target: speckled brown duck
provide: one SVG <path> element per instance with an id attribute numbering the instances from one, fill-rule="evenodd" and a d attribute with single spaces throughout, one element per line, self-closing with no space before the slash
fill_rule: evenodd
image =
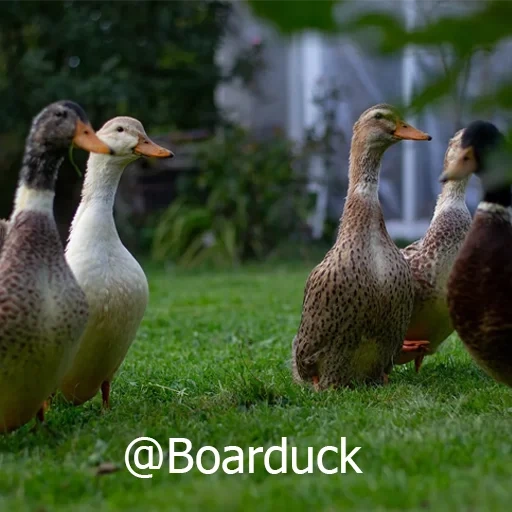
<path id="1" fill-rule="evenodd" d="M 365 111 L 354 126 L 350 157 L 348 193 L 336 242 L 320 264 L 312 271 L 306 283 L 301 323 L 293 344 L 293 372 L 297 380 L 312 384 L 318 389 L 370 382 L 384 382 L 401 348 L 413 307 L 413 286 L 411 269 L 387 232 L 378 195 L 378 180 L 382 157 L 387 148 L 402 140 L 431 140 L 430 136 L 405 123 L 391 105 L 379 104 Z"/>
<path id="2" fill-rule="evenodd" d="M 111 149 L 96 136 L 80 106 L 72 102 L 66 101 L 52 104 L 44 109 L 33 121 L 26 143 L 25 152 L 10 225 L 0 257 L 0 433 L 14 430 L 37 416 L 43 420 L 43 402 L 56 389 L 78 346 L 78 342 L 87 320 L 87 305 L 85 297 L 66 262 L 53 214 L 54 191 L 58 170 L 72 143 L 89 151 L 109 153 Z"/>
<path id="3" fill-rule="evenodd" d="M 510 304 L 512 293 L 512 243 L 510 169 L 499 153 L 505 138 L 493 124 L 481 121 L 472 122 L 465 130 L 462 139 L 462 152 L 442 176 L 443 180 L 463 179 L 472 172 L 481 178 L 484 196 L 476 211 L 468 234 L 457 257 L 448 282 L 448 303 L 452 322 L 459 336 L 474 359 L 486 372 L 500 382 L 512 386 L 512 318 Z"/>
<path id="4" fill-rule="evenodd" d="M 425 236 L 420 240 L 403 249 L 402 253 L 410 265 L 413 276 L 415 296 L 413 312 L 404 343 L 397 364 L 402 364 L 414 360 L 417 372 L 425 356 L 435 353 L 440 345 L 454 330 L 450 317 L 446 300 L 448 279 L 459 250 L 469 230 L 472 218 L 465 201 L 466 189 L 469 177 L 459 181 L 449 181 L 444 184 L 437 201 L 433 217 Z M 460 149 L 463 130 L 459 130 L 450 141 L 444 159 L 443 171 L 454 161 Z"/>

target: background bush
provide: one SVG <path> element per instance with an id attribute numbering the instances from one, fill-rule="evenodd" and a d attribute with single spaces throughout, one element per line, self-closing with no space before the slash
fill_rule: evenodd
<path id="1" fill-rule="evenodd" d="M 25 138 L 31 118 L 48 103 L 65 98 L 73 99 L 82 104 L 95 128 L 115 115 L 130 115 L 141 119 L 148 131 L 172 129 L 214 128 L 220 117 L 214 102 L 214 90 L 223 78 L 215 62 L 215 53 L 222 40 L 231 6 L 227 1 L 198 2 L 190 0 L 129 2 L 66 1 L 32 2 L 8 0 L 1 3 L 0 23 L 0 218 L 10 213 Z M 74 170 L 64 167 L 59 178 L 56 207 L 57 217 L 69 218 L 75 206 L 80 183 Z M 79 161 L 83 165 L 86 155 L 79 154 Z"/>
<path id="2" fill-rule="evenodd" d="M 200 172 L 184 181 L 177 201 L 173 203 L 163 215 L 156 229 L 152 255 L 157 260 L 169 259 L 186 266 L 195 266 L 202 263 L 217 265 L 232 265 L 246 260 L 266 258 L 283 243 L 299 239 L 306 229 L 308 209 L 307 178 L 303 169 L 303 160 L 295 155 L 290 142 L 279 133 L 267 140 L 259 141 L 240 128 L 230 128 L 225 131 L 223 136 L 206 143 L 198 154 Z"/>

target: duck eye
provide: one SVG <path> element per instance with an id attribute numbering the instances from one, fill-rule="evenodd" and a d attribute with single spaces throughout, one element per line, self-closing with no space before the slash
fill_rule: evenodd
<path id="1" fill-rule="evenodd" d="M 64 113 L 60 111 L 56 111 L 55 114 L 55 116 L 61 118 L 59 117 L 63 117 Z"/>
<path id="2" fill-rule="evenodd" d="M 377 112 L 374 117 L 376 119 L 382 119 L 384 117 L 382 113 L 381 112 Z"/>
<path id="3" fill-rule="evenodd" d="M 117 128 L 117 132 L 123 132 L 124 130 L 124 128 L 120 126 L 118 127 Z"/>

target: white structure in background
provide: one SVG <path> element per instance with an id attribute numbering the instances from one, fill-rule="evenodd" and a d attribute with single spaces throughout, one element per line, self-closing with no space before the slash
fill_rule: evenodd
<path id="1" fill-rule="evenodd" d="M 288 85 L 288 108 L 287 133 L 290 138 L 299 143 L 304 141 L 306 130 L 313 125 L 320 136 L 325 128 L 319 111 L 313 100 L 318 81 L 324 72 L 324 64 L 323 59 L 324 49 L 322 36 L 316 33 L 307 33 L 293 39 L 289 46 L 288 69 L 289 76 Z M 322 155 L 313 155 L 310 160 L 310 181 L 309 190 L 316 195 L 316 205 L 310 220 L 313 238 L 321 239 L 327 214 L 328 200 L 328 191 L 326 171 Z"/>
<path id="2" fill-rule="evenodd" d="M 318 110 L 313 101 L 319 78 L 325 74 L 327 64 L 324 60 L 326 49 L 326 41 L 320 34 L 306 33 L 291 40 L 289 52 L 288 65 L 289 69 L 288 114 L 288 135 L 301 142 L 307 129 L 322 122 Z M 429 226 L 429 219 L 418 219 L 417 212 L 415 177 L 413 171 L 416 167 L 416 143 L 401 144 L 402 158 L 401 181 L 402 185 L 401 206 L 402 215 L 400 219 L 388 219 L 387 226 L 391 236 L 396 238 L 413 239 L 421 237 Z M 321 238 L 328 207 L 328 193 L 325 170 L 321 156 L 313 156 L 311 163 L 310 175 L 312 179 L 310 189 L 317 194 L 316 208 L 311 220 L 313 237 Z M 403 52 L 402 65 L 402 93 L 403 103 L 407 105 L 412 99 L 416 82 L 417 69 L 415 48 L 410 47 Z M 346 56 L 351 61 L 354 73 L 359 73 L 368 90 L 368 96 L 373 99 L 372 103 L 380 102 L 381 93 L 361 64 L 361 60 L 350 44 L 346 44 Z M 414 29 L 416 14 L 416 0 L 402 0 L 407 29 Z M 416 125 L 416 119 L 407 119 L 412 125 Z"/>
<path id="3" fill-rule="evenodd" d="M 286 39 L 279 36 L 275 31 L 252 18 L 244 3 L 235 2 L 236 13 L 233 22 L 237 31 L 227 38 L 218 55 L 220 64 L 227 66 L 240 47 L 246 46 L 255 40 L 263 40 L 266 66 L 258 81 L 263 96 L 253 95 L 237 84 L 219 87 L 216 101 L 238 122 L 261 134 L 268 134 L 273 126 L 285 129 L 288 136 L 298 142 L 302 142 L 308 129 L 315 125 L 317 133 L 323 129 L 320 113 L 313 101 L 320 78 L 336 78 L 348 92 L 343 94 L 338 109 L 338 125 L 346 136 L 340 151 L 337 176 L 328 176 L 321 157 L 312 157 L 310 167 L 311 189 L 316 195 L 316 207 L 310 220 L 314 236 L 321 236 L 326 216 L 338 217 L 342 209 L 346 193 L 349 146 L 352 126 L 363 110 L 376 103 L 395 101 L 399 95 L 406 105 L 426 74 L 437 73 L 441 68 L 440 55 L 409 47 L 399 60 L 395 57 L 377 57 L 364 53 L 352 40 L 345 38 L 327 38 L 316 33 L 305 33 Z M 394 238 L 417 239 L 423 235 L 428 226 L 440 188 L 438 180 L 448 140 L 458 128 L 450 108 L 430 110 L 417 119 L 408 118 L 409 122 L 434 136 L 432 142 L 424 143 L 405 142 L 397 145 L 386 153 L 381 174 L 380 195 L 388 230 Z M 400 4 L 408 27 L 413 28 L 420 4 L 415 0 L 401 0 Z M 473 95 L 477 94 L 483 80 L 477 67 L 470 80 Z M 509 68 L 512 64 L 512 52 L 499 55 L 501 67 Z M 469 208 L 474 208 L 479 194 L 470 188 L 467 195 Z M 397 0 L 381 0 L 378 5 L 396 11 Z M 376 3 L 362 2 L 357 5 L 362 9 L 375 7 Z M 332 178 L 338 179 L 343 186 L 332 188 Z M 452 9 L 456 6 L 448 2 L 443 8 Z"/>
<path id="4" fill-rule="evenodd" d="M 428 219 L 425 225 L 417 220 L 417 206 L 415 178 L 411 170 L 416 169 L 416 144 L 412 143 L 402 144 L 402 219 L 398 222 L 388 226 L 391 236 L 409 239 L 415 239 L 420 237 L 428 227 Z M 402 89 L 403 103 L 408 106 L 413 98 L 416 82 L 417 72 L 416 53 L 415 48 L 410 46 L 404 50 L 402 60 Z M 405 21 L 407 30 L 413 30 L 416 22 L 416 0 L 402 0 Z M 413 118 L 407 119 L 414 127 L 418 121 Z"/>

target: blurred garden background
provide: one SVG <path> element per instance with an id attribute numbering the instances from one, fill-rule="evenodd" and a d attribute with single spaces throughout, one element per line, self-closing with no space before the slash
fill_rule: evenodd
<path id="1" fill-rule="evenodd" d="M 233 266 L 245 261 L 304 255 L 315 246 L 326 247 L 332 242 L 345 197 L 351 129 L 359 114 L 374 103 L 387 102 L 403 108 L 409 121 L 434 136 L 431 145 L 405 143 L 390 149 L 384 161 L 380 192 L 389 232 L 397 241 L 419 238 L 427 227 L 440 186 L 438 180 L 448 139 L 469 120 L 482 116 L 506 128 L 511 100 L 508 91 L 512 58 L 507 21 L 511 2 L 491 0 L 265 1 L 84 2 L 71 0 L 46 2 L 4 1 L 0 26 L 0 217 L 9 215 L 25 136 L 32 116 L 51 101 L 70 97 L 83 105 L 96 129 L 114 115 L 130 115 L 141 119 L 150 135 L 175 150 L 176 159 L 163 163 L 139 161 L 124 174 L 116 203 L 116 217 L 122 238 L 131 249 L 154 260 L 192 267 L 200 265 Z M 81 180 L 69 164 L 60 172 L 55 213 L 64 238 L 78 202 Z M 468 205 L 474 210 L 480 196 L 476 179 L 468 191 Z M 84 166 L 86 156 L 77 151 L 79 165 Z"/>
<path id="2" fill-rule="evenodd" d="M 290 369 L 291 343 L 299 325 L 304 285 L 310 271 L 334 240 L 346 193 L 349 149 L 353 123 L 368 106 L 385 101 L 401 108 L 407 121 L 434 136 L 430 144 L 401 143 L 390 149 L 384 159 L 379 191 L 388 229 L 398 244 L 421 236 L 428 225 L 440 187 L 438 179 L 449 137 L 471 120 L 484 117 L 509 132 L 512 106 L 512 0 L 430 0 L 50 1 L 40 2 L 3 0 L 0 5 L 0 218 L 10 214 L 25 138 L 32 117 L 47 103 L 68 97 L 82 104 L 96 129 L 115 115 L 139 117 L 154 140 L 176 152 L 168 162 L 139 161 L 126 168 L 116 200 L 115 217 L 123 241 L 141 262 L 149 280 L 150 302 L 135 342 L 112 385 L 111 410 L 101 413 L 101 397 L 74 408 L 56 396 L 46 416 L 48 428 L 31 432 L 31 424 L 0 438 L 0 510 L 31 512 L 175 511 L 319 511 L 504 511 L 510 509 L 512 393 L 476 367 L 455 334 L 416 373 L 410 364 L 394 368 L 387 386 L 316 393 L 293 382 Z M 298 465 L 304 469 L 306 449 L 335 445 L 346 435 L 349 445 L 362 447 L 356 458 L 364 474 L 268 474 L 259 458 L 253 474 L 170 474 L 163 468 L 150 480 L 137 480 L 125 469 L 125 448 L 139 436 L 152 436 L 165 447 L 168 437 L 187 437 L 196 451 L 203 446 L 269 447 L 280 444 L 283 436 L 302 454 Z M 83 179 L 67 161 L 57 183 L 55 214 L 64 240 L 78 203 Z M 466 197 L 472 211 L 481 197 L 477 178 L 472 180 Z M 83 170 L 88 155 L 76 149 L 74 159 Z M 338 460 L 332 455 L 326 465 L 333 468 Z"/>

